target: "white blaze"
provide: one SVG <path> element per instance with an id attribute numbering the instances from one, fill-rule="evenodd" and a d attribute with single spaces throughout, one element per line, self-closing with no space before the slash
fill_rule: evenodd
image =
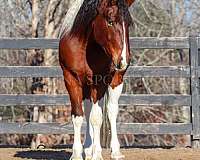
<path id="1" fill-rule="evenodd" d="M 59 35 L 59 38 L 62 38 L 63 35 L 71 30 L 72 27 L 77 14 L 78 14 L 79 11 L 84 1 L 85 0 L 74 0 L 72 4 L 70 6 L 66 14 L 62 25 L 61 28 Z"/>
<path id="2" fill-rule="evenodd" d="M 123 21 L 123 47 L 122 54 L 122 58 L 121 65 L 122 63 L 122 68 L 126 68 L 128 64 L 127 65 L 126 52 L 127 45 L 126 42 L 126 35 L 125 24 Z"/>

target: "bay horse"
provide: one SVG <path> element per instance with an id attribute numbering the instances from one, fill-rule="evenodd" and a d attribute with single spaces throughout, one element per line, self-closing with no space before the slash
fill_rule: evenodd
<path id="1" fill-rule="evenodd" d="M 105 95 L 107 99 L 106 105 L 108 113 L 108 117 L 111 125 L 111 159 L 123 159 L 124 157 L 120 151 L 120 146 L 117 135 L 116 122 L 118 111 L 118 101 L 122 92 L 123 84 L 123 77 L 130 63 L 129 29 L 132 21 L 128 8 L 135 0 L 75 0 L 66 15 L 66 17 L 60 32 L 59 53 L 59 61 L 63 72 L 65 85 L 69 95 L 72 109 L 71 112 L 74 129 L 74 134 L 73 153 L 70 160 L 82 160 L 83 147 L 81 141 L 81 128 L 83 121 L 84 111 L 83 104 L 84 100 L 90 101 L 91 105 L 91 110 L 87 111 L 88 106 L 85 107 L 87 126 L 86 138 L 84 146 L 85 155 L 85 159 L 90 160 L 102 160 L 102 150 L 100 142 L 100 130 L 102 123 L 102 109 L 99 104 Z"/>

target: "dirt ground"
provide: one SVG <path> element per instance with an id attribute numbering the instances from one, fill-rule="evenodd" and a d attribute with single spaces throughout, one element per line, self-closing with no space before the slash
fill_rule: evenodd
<path id="1" fill-rule="evenodd" d="M 200 160 L 200 150 L 186 149 L 125 149 L 127 150 L 122 150 L 123 154 L 126 156 L 125 160 Z M 68 160 L 71 154 L 71 150 L 42 150 L 33 151 L 29 149 L 25 149 L 13 148 L 14 149 L 6 148 L 0 148 L 0 160 Z M 104 160 L 110 160 L 109 154 L 109 150 L 104 150 L 103 153 Z"/>

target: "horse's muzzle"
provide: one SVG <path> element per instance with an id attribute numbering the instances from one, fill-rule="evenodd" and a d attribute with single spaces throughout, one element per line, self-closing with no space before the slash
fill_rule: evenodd
<path id="1" fill-rule="evenodd" d="M 117 63 L 114 63 L 115 69 L 117 71 L 122 71 L 127 69 L 128 65 L 121 62 Z"/>

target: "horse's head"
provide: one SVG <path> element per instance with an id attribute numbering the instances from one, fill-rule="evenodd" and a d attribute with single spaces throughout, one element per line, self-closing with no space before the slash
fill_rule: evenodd
<path id="1" fill-rule="evenodd" d="M 129 38 L 129 33 L 128 28 L 132 21 L 131 22 L 131 17 L 128 8 L 132 3 L 135 0 L 102 0 L 99 5 L 97 11 L 98 9 L 98 13 L 92 24 L 93 28 L 93 34 L 96 41 L 105 51 L 112 59 L 113 63 L 115 66 L 116 70 L 125 70 L 129 64 L 130 62 L 130 55 Z"/>

